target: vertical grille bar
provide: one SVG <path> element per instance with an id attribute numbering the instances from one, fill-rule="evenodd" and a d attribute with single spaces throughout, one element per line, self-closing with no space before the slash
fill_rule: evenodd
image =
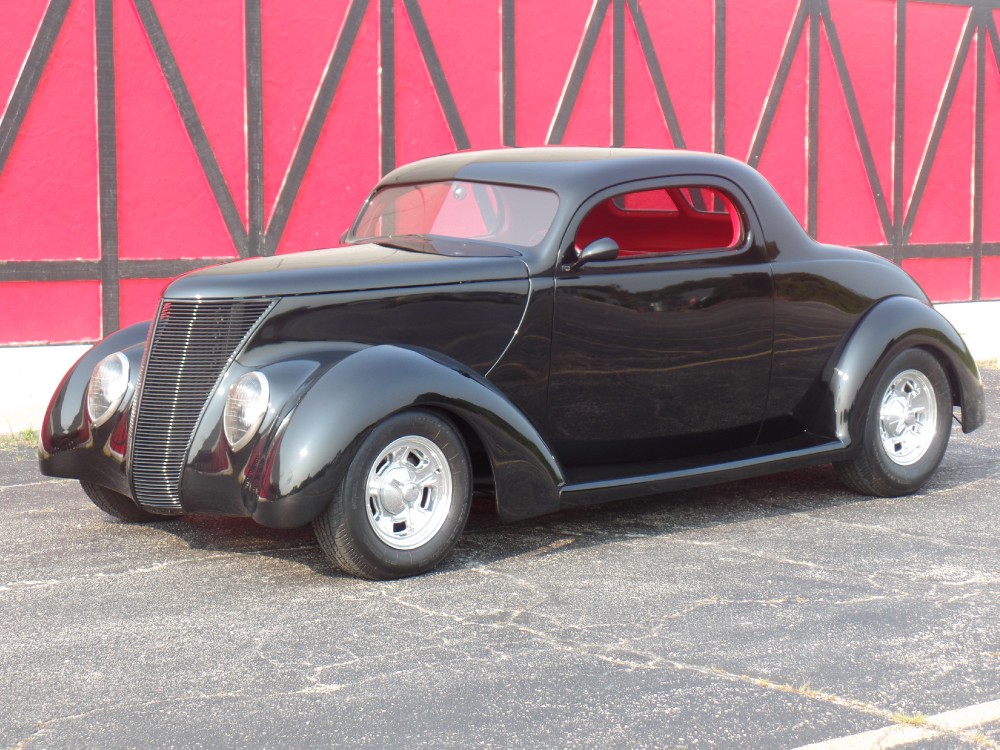
<path id="1" fill-rule="evenodd" d="M 130 455 L 131 478 L 136 499 L 142 505 L 159 510 L 181 510 L 180 483 L 186 457 L 193 434 L 204 407 L 225 370 L 248 336 L 271 306 L 272 300 L 220 301 L 165 301 L 161 304 L 144 361 L 137 397 Z"/>

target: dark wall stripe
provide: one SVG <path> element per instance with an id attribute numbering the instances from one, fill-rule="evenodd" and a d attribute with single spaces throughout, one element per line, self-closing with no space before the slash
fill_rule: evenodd
<path id="1" fill-rule="evenodd" d="M 120 285 L 118 229 L 117 143 L 116 134 L 116 106 L 113 13 L 113 0 L 96 0 L 95 9 L 97 99 L 97 125 L 99 164 L 99 213 L 101 262 L 102 333 L 106 336 L 120 327 Z"/>
<path id="2" fill-rule="evenodd" d="M 303 129 L 299 145 L 293 156 L 277 198 L 275 209 L 265 234 L 265 254 L 272 255 L 276 251 L 325 122 L 369 3 L 369 0 L 353 0 L 349 9 L 340 35 L 322 77 L 313 107 Z M 383 101 L 383 118 L 385 105 Z"/>
<path id="3" fill-rule="evenodd" d="M 808 21 L 809 25 L 807 130 L 809 138 L 807 228 L 815 235 L 818 217 L 819 45 L 824 28 L 887 243 L 865 248 L 899 262 L 912 258 L 972 258 L 972 299 L 981 298 L 981 257 L 1000 257 L 1000 242 L 983 242 L 984 191 L 986 60 L 988 41 L 1000 66 L 1000 40 L 992 10 L 1000 9 L 1000 0 L 921 0 L 921 4 L 947 4 L 971 9 L 914 185 L 910 205 L 905 207 L 904 160 L 908 0 L 895 0 L 895 113 L 891 200 L 879 177 L 836 23 L 827 0 L 800 0 L 747 161 L 758 167 Z M 274 217 L 267 225 L 264 197 L 261 0 L 244 0 L 245 22 L 248 228 L 244 228 L 235 202 L 223 176 L 151 0 L 133 1 L 237 251 L 243 256 L 276 251 L 371 0 L 352 1 L 277 200 Z M 119 259 L 116 109 L 113 0 L 95 0 L 100 261 L 0 261 L 0 281 L 101 281 L 102 325 L 105 336 L 119 326 L 120 279 L 168 278 L 230 257 L 177 260 L 123 260 Z M 974 37 L 977 41 L 972 190 L 973 222 L 971 243 L 922 244 L 909 242 Z M 612 15 L 612 142 L 625 143 L 628 101 L 625 77 L 626 16 L 630 16 L 673 143 L 681 148 L 686 144 L 640 0 L 597 0 L 552 124 L 549 142 L 558 143 L 564 138 L 610 7 Z M 71 0 L 50 0 L 0 123 L 0 169 L 2 173 L 67 16 Z M 380 166 L 383 172 L 396 166 L 395 0 L 380 0 Z M 408 15 L 456 147 L 469 148 L 469 138 L 418 0 L 399 0 Z M 517 144 L 516 0 L 501 0 L 501 134 L 505 145 Z M 713 150 L 726 151 L 727 0 L 714 0 Z"/>
<path id="4" fill-rule="evenodd" d="M 263 124 L 261 0 L 245 0 L 245 39 L 246 77 L 245 113 L 247 148 L 247 187 L 248 207 L 247 254 L 251 256 L 261 255 L 264 249 L 264 228 L 265 220 L 264 187 Z"/>
<path id="5" fill-rule="evenodd" d="M 715 37 L 714 52 L 713 149 L 716 153 L 725 154 L 726 84 L 726 0 L 715 0 L 714 13 L 714 31 Z"/>
<path id="6" fill-rule="evenodd" d="M 172 95 L 228 230 L 234 246 L 241 256 L 247 256 L 247 234 L 231 193 L 226 183 L 215 155 L 161 24 L 150 0 L 134 0 L 134 5 L 139 15 Z"/>
<path id="7" fill-rule="evenodd" d="M 676 110 L 673 105 L 666 83 L 662 67 L 658 58 L 649 28 L 638 0 L 628 0 L 628 6 L 633 19 L 647 69 L 652 78 L 660 107 L 664 117 L 675 148 L 686 148 L 686 143 L 680 125 Z"/>
<path id="8" fill-rule="evenodd" d="M 973 258 L 977 250 L 973 243 L 911 243 L 903 246 L 902 260 L 913 259 L 954 258 Z M 988 242 L 979 246 L 981 257 L 1000 257 L 1000 242 Z M 893 250 L 891 246 L 873 245 L 858 245 L 857 247 L 889 257 Z"/>
<path id="9" fill-rule="evenodd" d="M 820 18 L 817 2 L 811 2 L 812 7 L 809 14 L 808 75 L 807 126 L 807 207 L 806 230 L 814 239 L 817 235 L 818 209 L 819 116 L 820 96 Z"/>
<path id="10" fill-rule="evenodd" d="M 977 18 L 976 81 L 974 116 L 973 199 L 973 240 L 974 250 L 971 287 L 972 299 L 978 299 L 981 295 L 981 267 L 983 232 L 983 191 L 985 112 L 985 84 L 986 50 L 988 31 L 987 23 L 991 13 L 982 9 L 975 9 L 974 14 Z"/>
<path id="11" fill-rule="evenodd" d="M 379 10 L 380 17 L 379 60 L 379 76 L 378 80 L 380 119 L 380 174 L 384 175 L 396 167 L 395 148 L 395 48 L 394 0 L 381 0 Z"/>
<path id="12" fill-rule="evenodd" d="M 423 57 L 428 69 L 436 95 L 443 111 L 455 144 L 458 149 L 469 149 L 470 143 L 465 128 L 460 116 L 453 96 L 420 6 L 417 0 L 402 0 L 409 17 Z"/>
<path id="13" fill-rule="evenodd" d="M 902 229 L 902 241 L 908 241 L 911 235 L 916 217 L 938 149 L 943 132 L 948 119 L 962 73 L 966 62 L 975 30 L 971 17 L 967 22 L 939 109 L 936 115 L 932 132 L 923 161 L 919 169 Z"/>
<path id="14" fill-rule="evenodd" d="M 893 156 L 893 225 L 892 236 L 885 239 L 893 246 L 892 260 L 899 265 L 902 257 L 902 230 L 904 215 L 904 160 L 905 123 L 906 13 L 908 0 L 897 0 L 895 26 L 896 46 L 894 82 L 895 112 Z"/>
<path id="15" fill-rule="evenodd" d="M 868 181 L 879 217 L 883 235 L 888 243 L 892 241 L 892 224 L 886 199 L 878 173 L 869 139 L 865 129 L 853 83 L 851 79 L 837 29 L 832 19 L 828 1 L 821 0 L 821 10 L 823 25 L 827 33 L 827 37 L 835 64 L 841 88 L 844 94 L 856 141 L 857 141 Z"/>
<path id="16" fill-rule="evenodd" d="M 33 44 L 24 63 L 21 73 L 11 94 L 7 108 L 0 120 L 0 174 L 2 174 L 10 153 L 61 29 L 70 5 L 70 0 L 51 0 L 42 19 Z"/>
<path id="17" fill-rule="evenodd" d="M 618 147 L 623 146 L 625 142 L 625 116 L 626 111 L 625 72 L 625 0 L 613 0 L 612 58 L 612 145 Z"/>
<path id="18" fill-rule="evenodd" d="M 565 136 L 571 116 L 592 58 L 607 11 L 611 0 L 598 0 L 595 6 L 588 24 L 564 93 L 557 110 L 547 142 L 551 144 L 560 144 Z"/>
<path id="19" fill-rule="evenodd" d="M 516 117 L 516 34 L 515 0 L 502 0 L 501 11 L 501 42 L 502 58 L 501 62 L 502 132 L 502 141 L 505 146 L 514 146 L 517 142 Z"/>
<path id="20" fill-rule="evenodd" d="M 793 21 L 792 27 L 781 55 L 778 70 L 767 98 L 765 108 L 752 143 L 748 163 L 755 168 L 759 167 L 763 152 L 775 118 L 780 101 L 792 67 L 798 46 L 800 44 L 808 14 L 805 5 L 806 0 L 801 0 Z"/>
<path id="21" fill-rule="evenodd" d="M 104 281 L 104 262 L 75 260 L 72 261 L 13 261 L 0 263 L 0 282 L 65 281 Z M 120 260 L 117 265 L 117 273 L 120 279 L 142 279 L 171 278 L 187 272 L 215 264 L 231 261 L 231 256 L 216 258 L 205 258 L 178 260 Z M 103 334 L 108 335 L 112 331 L 106 330 Z M 100 0 L 101 4 L 107 0 Z"/>

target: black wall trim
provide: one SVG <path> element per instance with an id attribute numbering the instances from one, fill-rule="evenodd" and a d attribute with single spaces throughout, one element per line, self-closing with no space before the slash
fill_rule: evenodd
<path id="1" fill-rule="evenodd" d="M 266 231 L 265 240 L 265 255 L 273 255 L 278 246 L 320 135 L 351 51 L 356 39 L 370 0 L 353 0 L 347 14 L 341 33 L 322 76 L 314 105 L 304 126 L 299 146 L 292 159 L 277 199 L 275 209 Z"/>
<path id="2" fill-rule="evenodd" d="M 898 264 L 902 261 L 902 229 L 904 217 L 904 160 L 905 125 L 906 41 L 906 14 L 908 0 L 897 0 L 895 25 L 896 51 L 894 81 L 895 115 L 893 159 L 893 219 L 891 236 L 886 239 L 892 244 L 891 259 Z"/>
<path id="3" fill-rule="evenodd" d="M 13 90 L 6 110 L 0 120 L 0 173 L 2 173 L 27 111 L 34 95 L 68 11 L 71 0 L 51 0 L 42 19 L 33 44 L 29 51 L 21 73 Z"/>
<path id="4" fill-rule="evenodd" d="M 113 15 L 113 0 L 96 0 L 95 7 L 96 45 L 97 59 L 97 119 L 99 166 L 99 208 L 101 264 L 102 331 L 112 331 L 120 328 L 120 266 L 119 262 L 116 109 Z"/>
<path id="5" fill-rule="evenodd" d="M 726 77 L 726 41 L 727 37 L 726 20 L 726 0 L 715 0 L 714 9 L 714 76 L 713 109 L 713 149 L 716 153 L 725 154 Z"/>
<path id="6" fill-rule="evenodd" d="M 261 0 L 245 0 L 245 47 L 246 69 L 245 119 L 247 138 L 247 213 L 248 217 L 247 240 L 247 255 L 254 256 L 264 254 L 265 207 L 264 202 L 263 92 L 261 8 Z"/>
<path id="7" fill-rule="evenodd" d="M 233 244 L 240 256 L 247 256 L 247 233 L 213 150 L 161 24 L 150 0 L 133 0 L 135 6 L 177 107 L 228 230 Z"/>
<path id="8" fill-rule="evenodd" d="M 395 146 L 395 103 L 396 99 L 395 86 L 396 79 L 395 70 L 395 19 L 394 0 L 380 0 L 379 7 L 379 76 L 378 80 L 380 117 L 380 173 L 384 175 L 396 167 Z"/>
<path id="9" fill-rule="evenodd" d="M 817 235 L 818 211 L 819 157 L 820 57 L 820 30 L 821 18 L 815 7 L 809 14 L 808 68 L 807 115 L 807 205 L 806 230 L 814 239 Z"/>
<path id="10" fill-rule="evenodd" d="M 976 29 L 971 16 L 966 24 L 955 60 L 951 69 L 939 110 L 936 115 L 930 139 L 918 172 L 910 202 L 905 215 L 902 230 L 902 238 L 904 242 L 909 240 L 937 152 L 947 122 Z"/>
<path id="11" fill-rule="evenodd" d="M 625 86 L 625 0 L 613 0 L 612 45 L 612 146 L 620 147 L 625 144 L 626 103 Z"/>
<path id="12" fill-rule="evenodd" d="M 571 115 L 579 95 L 586 73 L 591 61 L 611 0 L 599 0 L 594 7 L 582 40 L 578 53 L 561 99 L 547 140 L 548 144 L 561 144 L 565 136 Z"/>
<path id="13" fill-rule="evenodd" d="M 686 143 L 680 125 L 679 119 L 668 90 L 662 67 L 658 58 L 649 28 L 638 0 L 628 0 L 628 6 L 633 19 L 646 66 L 653 81 L 659 105 L 665 119 L 672 142 L 675 148 L 686 148 Z M 624 46 L 623 38 L 620 43 Z"/>
<path id="14" fill-rule="evenodd" d="M 501 11 L 501 52 L 502 56 L 501 69 L 502 143 L 506 146 L 515 146 L 517 141 L 516 118 L 516 31 L 515 0 L 502 0 Z"/>
<path id="15" fill-rule="evenodd" d="M 410 19 L 420 50 L 428 69 L 436 95 L 443 111 L 455 145 L 459 149 L 469 149 L 470 144 L 467 134 L 428 28 L 425 18 L 417 0 L 403 0 L 404 6 Z"/>
<path id="16" fill-rule="evenodd" d="M 758 168 L 762 157 L 767 138 L 770 134 L 780 101 L 790 73 L 798 47 L 802 38 L 808 14 L 806 0 L 802 0 L 796 12 L 791 30 L 781 55 L 777 73 L 768 96 L 766 105 L 753 140 L 748 161 L 751 166 Z"/>
<path id="17" fill-rule="evenodd" d="M 900 263 L 911 258 L 972 258 L 972 299 L 980 299 L 982 257 L 1000 257 L 1000 242 L 983 242 L 983 220 L 989 208 L 984 190 L 985 139 L 989 135 L 985 116 L 987 44 L 1000 68 L 1000 36 L 994 16 L 1000 0 L 895 0 L 894 140 L 891 196 L 879 174 L 830 0 L 799 0 L 750 149 L 749 164 L 759 166 L 808 23 L 807 172 L 807 229 L 815 236 L 819 215 L 820 91 L 831 85 L 842 91 L 886 243 L 865 248 Z M 261 0 L 243 0 L 246 66 L 247 226 L 242 219 L 151 0 L 132 0 L 239 257 L 274 253 L 279 245 L 367 12 L 378 10 L 380 166 L 383 175 L 397 165 L 396 5 L 408 16 L 455 146 L 461 150 L 472 145 L 419 0 L 352 0 L 323 74 L 297 149 L 290 162 L 269 223 L 264 198 L 264 132 Z M 114 23 L 114 0 L 95 0 L 96 66 L 100 260 L 46 261 L 0 261 L 0 281 L 101 281 L 102 329 L 107 334 L 119 326 L 121 279 L 168 278 L 230 257 L 183 260 L 121 260 L 119 249 Z M 597 0 L 585 27 L 546 141 L 563 142 L 603 28 L 611 12 L 611 142 L 625 144 L 629 93 L 625 57 L 629 17 L 674 146 L 686 147 L 683 129 L 668 86 L 669 60 L 659 59 L 643 7 L 654 0 Z M 931 244 L 910 241 L 970 53 L 976 40 L 971 242 Z M 921 6 L 937 3 L 970 9 L 907 205 L 903 166 L 906 80 L 920 61 L 908 47 L 908 16 Z M 0 173 L 4 170 L 68 14 L 72 0 L 50 0 L 0 123 Z M 517 146 L 517 0 L 497 0 L 500 12 L 500 134 L 504 145 Z M 713 0 L 714 22 L 712 148 L 721 154 L 726 148 L 727 0 Z M 820 48 L 825 30 L 836 73 L 820 78 Z"/>
<path id="18" fill-rule="evenodd" d="M 865 130 L 856 94 L 849 72 L 837 29 L 831 18 L 828 0 L 822 0 L 820 13 L 836 68 L 841 88 L 844 94 L 855 137 L 858 144 L 868 181 L 879 217 L 884 238 L 888 241 L 892 236 L 892 221 L 889 214 L 889 209 L 878 173 L 869 139 Z"/>

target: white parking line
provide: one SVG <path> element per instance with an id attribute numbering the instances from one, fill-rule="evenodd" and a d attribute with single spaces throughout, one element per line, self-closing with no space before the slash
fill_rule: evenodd
<path id="1" fill-rule="evenodd" d="M 867 750 L 899 747 L 923 740 L 941 736 L 946 733 L 968 730 L 990 722 L 1000 721 L 1000 699 L 989 702 L 945 712 L 927 717 L 919 725 L 905 724 L 897 724 L 879 729 L 799 747 L 794 750 Z"/>

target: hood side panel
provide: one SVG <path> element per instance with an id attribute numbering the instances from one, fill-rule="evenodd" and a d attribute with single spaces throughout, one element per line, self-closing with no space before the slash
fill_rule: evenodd
<path id="1" fill-rule="evenodd" d="M 242 260 L 198 270 L 180 277 L 169 285 L 164 295 L 166 299 L 220 299 L 285 296 L 342 291 L 388 289 L 494 280 L 526 278 L 527 270 L 520 257 L 458 257 L 412 251 L 372 244 L 353 246 Z"/>
<path id="2" fill-rule="evenodd" d="M 281 300 L 248 344 L 246 352 L 268 347 L 281 347 L 307 342 L 350 342 L 368 345 L 391 344 L 409 349 L 426 348 L 451 358 L 482 374 L 489 370 L 508 346 L 522 317 L 530 292 L 527 278 L 453 285 L 397 289 L 391 294 L 360 291 L 286 298 Z"/>

